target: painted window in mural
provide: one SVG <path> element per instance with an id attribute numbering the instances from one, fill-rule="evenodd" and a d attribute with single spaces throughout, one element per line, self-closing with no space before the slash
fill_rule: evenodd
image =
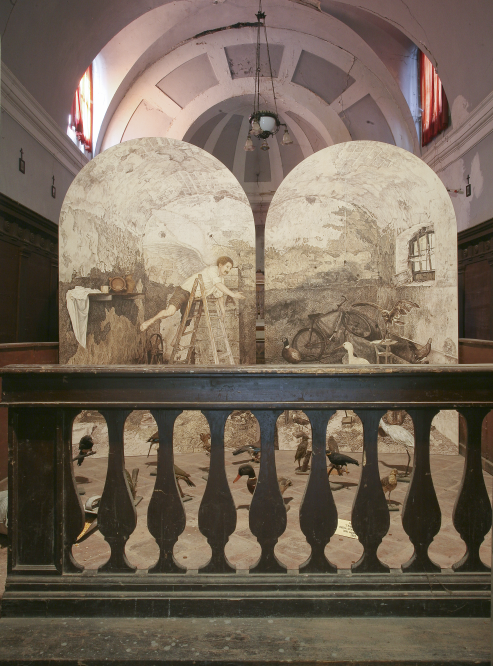
<path id="1" fill-rule="evenodd" d="M 418 282 L 423 282 L 435 279 L 435 235 L 433 227 L 424 227 L 412 236 L 409 242 L 409 261 L 411 268 L 413 281 Z"/>

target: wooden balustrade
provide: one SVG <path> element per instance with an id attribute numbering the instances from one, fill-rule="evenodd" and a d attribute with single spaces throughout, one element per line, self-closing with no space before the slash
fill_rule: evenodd
<path id="1" fill-rule="evenodd" d="M 9 407 L 10 439 L 9 522 L 11 537 L 7 582 L 1 610 L 4 616 L 47 615 L 128 615 L 132 616 L 209 615 L 402 615 L 488 616 L 491 574 L 479 556 L 479 548 L 491 526 L 491 506 L 481 470 L 481 424 L 493 405 L 493 366 L 377 367 L 245 367 L 229 368 L 129 367 L 12 366 L 3 369 L 3 405 Z M 100 530 L 112 550 L 108 561 L 96 571 L 85 571 L 70 552 L 83 524 L 82 506 L 76 490 L 72 465 L 71 430 L 74 417 L 82 409 L 99 409 L 108 424 L 109 447 L 108 470 L 99 513 Z M 210 561 L 198 571 L 188 571 L 173 558 L 173 547 L 186 525 L 186 516 L 173 473 L 173 426 L 182 410 L 201 410 L 209 422 L 211 433 L 210 473 L 199 511 L 199 528 L 213 550 Z M 325 440 L 328 421 L 337 409 L 353 409 L 362 421 L 364 436 L 364 464 L 352 511 L 352 525 L 363 547 L 363 554 L 350 570 L 338 569 L 324 553 L 337 527 L 337 511 L 327 475 Z M 261 465 L 249 515 L 250 527 L 261 548 L 261 557 L 248 573 L 238 573 L 225 556 L 225 547 L 236 526 L 236 511 L 226 477 L 224 459 L 224 427 L 229 414 L 236 409 L 251 409 L 261 429 Z M 303 409 L 312 425 L 312 465 L 300 511 L 300 528 L 311 548 L 311 555 L 297 572 L 289 571 L 273 552 L 286 527 L 286 511 L 277 481 L 274 444 L 275 422 L 284 409 Z M 464 543 L 464 557 L 449 570 L 443 570 L 429 558 L 428 548 L 440 530 L 441 516 L 430 470 L 429 441 L 432 420 L 440 409 L 459 409 L 467 421 L 468 436 L 464 472 L 454 511 L 454 525 Z M 389 529 L 390 519 L 378 472 L 378 428 L 380 419 L 387 409 L 407 409 L 415 425 L 415 461 L 402 516 L 403 527 L 415 549 L 411 558 L 396 571 L 380 560 L 376 551 Z M 136 525 L 136 512 L 125 476 L 123 431 L 126 418 L 133 409 L 150 409 L 158 426 L 160 442 L 155 486 L 148 508 L 147 524 L 160 549 L 158 561 L 147 571 L 137 571 L 125 554 L 125 545 Z"/>

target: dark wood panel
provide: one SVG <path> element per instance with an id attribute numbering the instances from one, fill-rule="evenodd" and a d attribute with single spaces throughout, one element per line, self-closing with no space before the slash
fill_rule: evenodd
<path id="1" fill-rule="evenodd" d="M 58 226 L 0 193 L 0 282 L 2 293 L 0 301 L 0 343 L 25 341 L 29 342 L 58 341 L 57 286 L 58 284 Z"/>
<path id="2" fill-rule="evenodd" d="M 490 322 L 491 292 L 491 268 L 488 261 L 484 260 L 466 265 L 464 272 L 464 294 L 465 298 L 464 309 L 464 337 L 468 338 L 485 339 L 491 339 Z"/>
<path id="3" fill-rule="evenodd" d="M 132 409 L 162 407 L 181 409 L 185 408 L 222 409 L 278 408 L 283 409 L 369 407 L 391 409 L 434 406 L 444 409 L 463 404 L 467 394 L 467 404 L 476 406 L 493 404 L 492 366 L 387 366 L 383 371 L 381 366 L 338 366 L 293 369 L 271 366 L 265 371 L 255 366 L 221 367 L 195 367 L 193 373 L 170 366 L 88 366 L 11 366 L 0 371 L 3 377 L 4 401 L 17 405 L 39 404 L 82 408 L 125 407 Z"/>
<path id="4" fill-rule="evenodd" d="M 12 415 L 12 424 L 15 434 L 13 468 L 13 492 L 9 494 L 9 508 L 14 518 L 12 527 L 14 534 L 12 566 L 14 570 L 36 571 L 41 568 L 56 571 L 55 558 L 56 455 L 57 437 L 57 412 L 53 409 L 28 409 L 18 411 Z M 12 508 L 10 504 L 10 497 L 12 497 Z"/>
<path id="5" fill-rule="evenodd" d="M 19 264 L 19 247 L 0 239 L 0 281 L 2 296 L 0 299 L 0 344 L 17 340 L 17 319 Z"/>
<path id="6" fill-rule="evenodd" d="M 458 233 L 458 272 L 459 310 L 459 336 L 463 338 L 493 339 L 493 219 Z"/>
<path id="7" fill-rule="evenodd" d="M 19 342 L 44 341 L 49 341 L 50 331 L 51 279 L 51 263 L 50 258 L 34 253 L 27 255 L 21 255 L 21 263 L 23 267 L 21 271 L 21 279 L 19 287 L 19 327 L 18 338 Z"/>

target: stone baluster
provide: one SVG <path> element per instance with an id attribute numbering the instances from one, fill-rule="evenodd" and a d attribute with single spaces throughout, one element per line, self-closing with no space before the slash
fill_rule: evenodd
<path id="1" fill-rule="evenodd" d="M 414 424 L 415 449 L 412 475 L 407 495 L 404 502 L 402 513 L 402 521 L 403 527 L 414 546 L 414 553 L 407 563 L 402 565 L 402 571 L 415 573 L 426 572 L 440 572 L 441 568 L 429 558 L 428 551 L 429 547 L 441 527 L 441 513 L 433 483 L 430 466 L 430 432 L 432 420 L 439 410 L 431 408 L 420 410 L 407 410 Z"/>
<path id="2" fill-rule="evenodd" d="M 461 488 L 453 511 L 453 523 L 466 545 L 466 554 L 452 568 L 459 572 L 478 572 L 491 570 L 480 560 L 479 549 L 492 524 L 492 510 L 483 475 L 481 459 L 481 441 L 483 420 L 489 410 L 480 408 L 460 408 L 460 412 L 465 418 L 467 425 L 467 446 Z"/>
<path id="3" fill-rule="evenodd" d="M 337 573 L 337 567 L 326 559 L 324 552 L 326 546 L 335 532 L 338 522 L 337 511 L 330 486 L 327 470 L 326 453 L 326 439 L 327 423 L 336 410 L 306 410 L 306 414 L 310 419 L 312 427 L 312 447 L 311 470 L 300 509 L 300 527 L 312 549 L 311 555 L 305 563 L 300 566 L 300 573 Z"/>
<path id="4" fill-rule="evenodd" d="M 212 555 L 209 563 L 199 569 L 199 573 L 230 573 L 235 572 L 235 567 L 228 562 L 224 550 L 230 536 L 236 528 L 236 509 L 226 475 L 224 455 L 224 434 L 225 424 L 230 412 L 226 411 L 204 410 L 203 412 L 209 422 L 211 433 L 210 467 L 207 484 L 198 514 L 198 521 L 200 532 L 205 535 L 212 550 Z"/>
<path id="5" fill-rule="evenodd" d="M 257 482 L 250 508 L 249 522 L 251 531 L 257 538 L 262 550 L 260 558 L 256 565 L 250 569 L 250 573 L 284 573 L 288 570 L 275 556 L 274 549 L 279 537 L 285 532 L 287 521 L 286 510 L 277 479 L 275 459 L 274 442 L 276 422 L 283 410 L 256 410 L 252 412 L 259 422 L 261 433 L 261 463 Z"/>
<path id="6" fill-rule="evenodd" d="M 160 549 L 159 559 L 154 566 L 149 569 L 149 573 L 185 573 L 186 569 L 177 563 L 173 555 L 173 548 L 180 535 L 184 530 L 186 525 L 186 513 L 178 490 L 174 467 L 173 444 L 173 433 L 175 420 L 181 414 L 181 410 L 165 410 L 158 409 L 150 411 L 157 422 L 159 437 L 159 445 L 157 463 L 157 474 L 154 488 L 148 508 L 148 529 L 158 544 Z"/>
<path id="7" fill-rule="evenodd" d="M 110 558 L 105 564 L 99 567 L 99 572 L 116 573 L 133 573 L 137 567 L 130 564 L 125 554 L 125 545 L 136 526 L 136 511 L 132 495 L 125 474 L 124 449 L 124 428 L 125 422 L 131 410 L 113 409 L 100 411 L 107 423 L 108 428 L 109 448 L 107 473 L 98 513 L 98 521 L 99 529 L 111 548 Z"/>
<path id="8" fill-rule="evenodd" d="M 365 550 L 359 561 L 352 565 L 351 569 L 355 573 L 384 573 L 390 571 L 389 567 L 380 561 L 377 555 L 377 549 L 388 531 L 390 524 L 389 511 L 381 483 L 378 466 L 378 428 L 381 417 L 386 413 L 382 410 L 370 410 L 365 409 L 355 411 L 363 424 L 365 463 L 362 468 L 361 477 L 352 509 L 352 526 Z"/>

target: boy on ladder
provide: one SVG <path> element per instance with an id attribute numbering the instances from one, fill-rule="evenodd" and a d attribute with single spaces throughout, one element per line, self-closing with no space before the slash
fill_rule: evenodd
<path id="1" fill-rule="evenodd" d="M 206 267 L 198 273 L 192 274 L 181 286 L 176 287 L 170 298 L 167 308 L 159 312 L 152 318 L 146 321 L 140 326 L 140 330 L 144 331 L 156 321 L 170 317 L 179 309 L 183 317 L 196 279 L 201 275 L 204 283 L 206 297 L 212 294 L 217 300 L 223 318 L 225 313 L 224 295 L 229 295 L 233 300 L 246 298 L 241 292 L 234 292 L 227 288 L 224 283 L 224 277 L 229 274 L 233 266 L 233 260 L 227 256 L 221 256 L 217 261 L 217 265 L 211 265 Z M 202 297 L 200 286 L 198 286 L 195 295 L 196 299 Z"/>

